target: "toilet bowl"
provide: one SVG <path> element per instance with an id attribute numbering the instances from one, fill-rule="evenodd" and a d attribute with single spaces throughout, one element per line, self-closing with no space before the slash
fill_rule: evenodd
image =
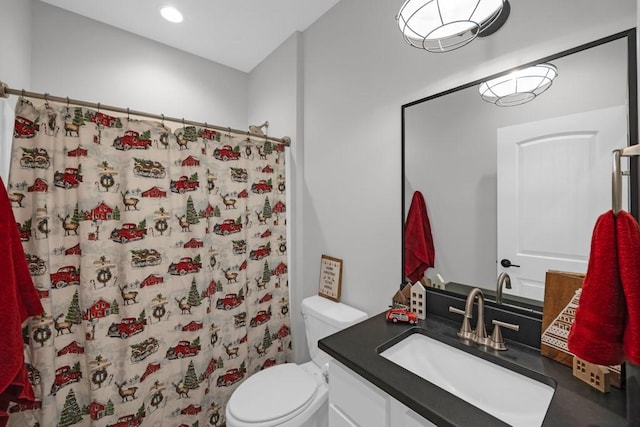
<path id="1" fill-rule="evenodd" d="M 344 304 L 333 302 L 317 296 L 303 299 L 302 311 L 310 354 L 312 361 L 300 365 L 289 363 L 271 367 L 257 373 L 245 380 L 233 393 L 225 409 L 226 423 L 227 427 L 326 427 L 328 423 L 328 386 L 326 382 L 329 356 L 317 348 L 317 340 L 366 319 L 366 314 Z"/>

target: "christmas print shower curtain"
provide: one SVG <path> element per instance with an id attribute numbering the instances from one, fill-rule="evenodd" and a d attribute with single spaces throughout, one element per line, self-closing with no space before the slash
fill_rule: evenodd
<path id="1" fill-rule="evenodd" d="M 224 407 L 232 391 L 253 372 L 290 360 L 290 330 L 286 256 L 284 147 L 264 140 L 258 141 L 197 127 L 178 125 L 172 129 L 160 122 L 131 120 L 80 107 L 42 103 L 21 99 L 17 104 L 10 179 L 7 185 L 30 269 L 46 314 L 29 320 L 24 329 L 25 351 L 30 380 L 38 398 L 35 408 L 13 407 L 11 425 L 70 426 L 203 426 L 224 424 Z"/>

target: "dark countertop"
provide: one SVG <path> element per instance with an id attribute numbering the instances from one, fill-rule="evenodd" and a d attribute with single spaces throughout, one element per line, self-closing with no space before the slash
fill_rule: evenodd
<path id="1" fill-rule="evenodd" d="M 501 352 L 463 343 L 455 336 L 460 324 L 432 315 L 413 328 L 406 324 L 395 324 L 386 321 L 383 313 L 319 341 L 318 347 L 356 373 L 416 412 L 439 426 L 458 426 L 491 427 L 508 425 L 503 422 L 391 362 L 378 354 L 411 333 L 423 333 L 458 348 L 499 364 L 507 364 L 524 374 L 534 377 L 543 375 L 557 381 L 557 386 L 543 424 L 550 427 L 579 426 L 626 426 L 626 397 L 624 391 L 612 387 L 610 393 L 603 394 L 574 377 L 570 368 L 540 355 L 539 350 L 507 340 L 508 350 Z"/>

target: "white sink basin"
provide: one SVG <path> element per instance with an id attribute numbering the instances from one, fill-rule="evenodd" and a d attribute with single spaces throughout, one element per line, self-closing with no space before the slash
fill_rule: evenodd
<path id="1" fill-rule="evenodd" d="M 385 358 L 501 420 L 513 426 L 541 426 L 556 388 L 458 349 L 419 333 L 414 333 L 388 349 L 379 354 Z"/>

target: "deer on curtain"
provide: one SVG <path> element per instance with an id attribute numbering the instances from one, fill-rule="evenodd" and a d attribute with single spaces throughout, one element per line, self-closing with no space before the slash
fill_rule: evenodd
<path id="1" fill-rule="evenodd" d="M 28 373 L 38 400 L 33 407 L 14 407 L 10 422 L 14 425 L 67 426 L 224 425 L 224 407 L 232 391 L 253 372 L 291 360 L 290 325 L 288 299 L 284 147 L 266 140 L 258 141 L 193 126 L 177 126 L 172 130 L 160 122 L 129 120 L 85 108 L 21 100 L 17 104 L 10 178 L 7 185 L 30 271 L 46 313 L 29 320 L 23 332 Z"/>

